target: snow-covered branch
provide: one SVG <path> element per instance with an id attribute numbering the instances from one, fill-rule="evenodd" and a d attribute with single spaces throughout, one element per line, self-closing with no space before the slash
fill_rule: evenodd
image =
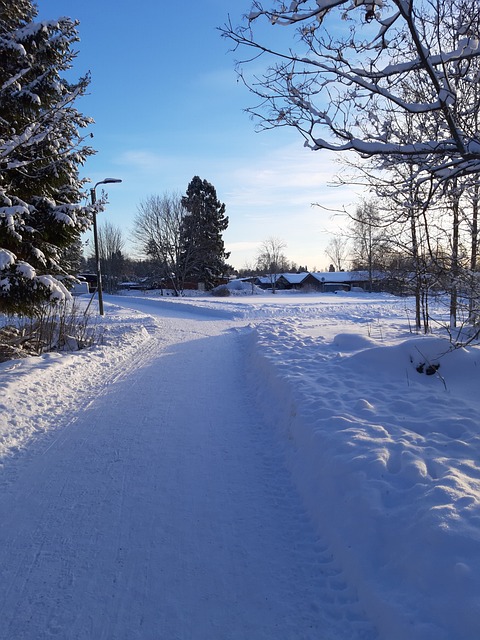
<path id="1" fill-rule="evenodd" d="M 433 171 L 443 178 L 446 167 L 458 175 L 480 170 L 480 139 L 477 132 L 468 127 L 467 111 L 471 112 L 471 105 L 460 96 L 478 81 L 478 73 L 469 73 L 470 67 L 478 69 L 480 30 L 479 20 L 471 6 L 463 0 L 455 0 L 447 5 L 399 0 L 354 0 L 299 0 L 288 5 L 272 0 L 273 8 L 267 9 L 256 1 L 244 24 L 236 29 L 229 23 L 220 31 L 234 43 L 236 52 L 254 49 L 256 56 L 237 62 L 237 69 L 243 81 L 262 102 L 256 107 L 248 109 L 258 120 L 261 127 L 292 126 L 299 131 L 313 150 L 355 151 L 363 156 L 389 156 L 400 159 L 410 156 L 426 171 Z M 413 116 L 416 121 L 413 138 L 406 140 L 401 126 L 395 131 L 388 124 L 394 112 L 397 120 Z M 256 37 L 256 26 L 263 18 L 273 25 L 289 27 L 270 34 Z M 250 69 L 254 64 L 256 70 L 263 59 L 266 63 L 263 73 L 252 75 Z M 463 82 L 461 90 L 455 80 L 460 73 Z M 384 126 L 378 126 L 383 117 Z"/>

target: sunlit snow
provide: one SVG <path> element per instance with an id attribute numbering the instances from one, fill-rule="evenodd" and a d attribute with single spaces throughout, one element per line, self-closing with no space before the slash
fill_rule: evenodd
<path id="1" fill-rule="evenodd" d="M 379 294 L 263 294 L 250 296 L 175 298 L 155 295 L 106 297 L 106 316 L 97 326 L 101 340 L 95 347 L 77 352 L 0 363 L 1 402 L 0 443 L 2 480 L 0 542 L 0 638 L 80 637 L 97 638 L 265 639 L 380 640 L 477 640 L 480 636 L 480 437 L 478 431 L 480 372 L 479 347 L 452 349 L 446 334 L 424 336 L 411 333 L 413 301 Z"/>

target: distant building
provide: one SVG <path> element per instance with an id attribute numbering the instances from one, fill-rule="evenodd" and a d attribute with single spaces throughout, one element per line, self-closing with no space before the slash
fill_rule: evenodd
<path id="1" fill-rule="evenodd" d="M 370 286 L 369 275 L 367 271 L 333 272 L 322 272 L 284 273 L 257 277 L 254 282 L 259 287 L 263 289 L 271 289 L 273 281 L 277 290 L 309 290 L 322 292 L 349 291 L 353 289 L 361 289 L 367 291 Z M 375 279 L 380 279 L 378 274 Z"/>

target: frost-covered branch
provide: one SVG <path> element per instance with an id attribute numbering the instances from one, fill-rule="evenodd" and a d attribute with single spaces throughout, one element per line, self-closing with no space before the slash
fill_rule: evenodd
<path id="1" fill-rule="evenodd" d="M 248 109 L 265 129 L 291 125 L 301 133 L 307 146 L 314 150 L 324 149 L 356 152 L 362 156 L 383 156 L 387 158 L 414 158 L 421 171 L 434 172 L 443 180 L 446 171 L 461 175 L 480 170 L 480 140 L 477 132 L 464 127 L 466 104 L 460 102 L 452 77 L 480 57 L 480 28 L 478 16 L 468 3 L 458 0 L 449 3 L 396 0 L 354 0 L 296 0 L 289 5 L 272 0 L 273 8 L 265 8 L 261 2 L 255 2 L 243 25 L 236 28 L 229 23 L 220 31 L 234 43 L 236 52 L 253 50 L 255 55 L 237 62 L 237 70 L 244 83 L 261 101 L 258 106 Z M 382 116 L 393 112 L 417 119 L 414 138 L 407 140 L 387 126 L 379 133 L 378 121 Z M 272 24 L 272 33 L 266 32 L 257 28 L 264 19 Z M 479 78 L 464 72 L 464 83 L 476 84 Z M 264 59 L 266 64 L 261 74 L 257 70 Z M 420 88 L 418 92 L 405 90 L 415 86 Z"/>

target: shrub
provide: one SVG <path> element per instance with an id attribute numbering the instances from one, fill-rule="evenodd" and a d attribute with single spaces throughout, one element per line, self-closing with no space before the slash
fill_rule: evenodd
<path id="1" fill-rule="evenodd" d="M 22 319 L 17 317 L 16 320 L 10 318 L 9 323 L 0 329 L 0 362 L 8 360 L 36 355 L 51 351 L 76 351 L 88 347 L 97 342 L 99 338 L 97 326 L 91 324 L 91 314 L 83 312 L 76 301 L 72 302 L 62 302 L 55 304 L 44 304 L 36 318 Z"/>
<path id="2" fill-rule="evenodd" d="M 216 296 L 217 297 L 227 297 L 231 295 L 231 293 L 229 289 L 226 285 L 220 285 L 212 290 L 212 295 Z"/>

